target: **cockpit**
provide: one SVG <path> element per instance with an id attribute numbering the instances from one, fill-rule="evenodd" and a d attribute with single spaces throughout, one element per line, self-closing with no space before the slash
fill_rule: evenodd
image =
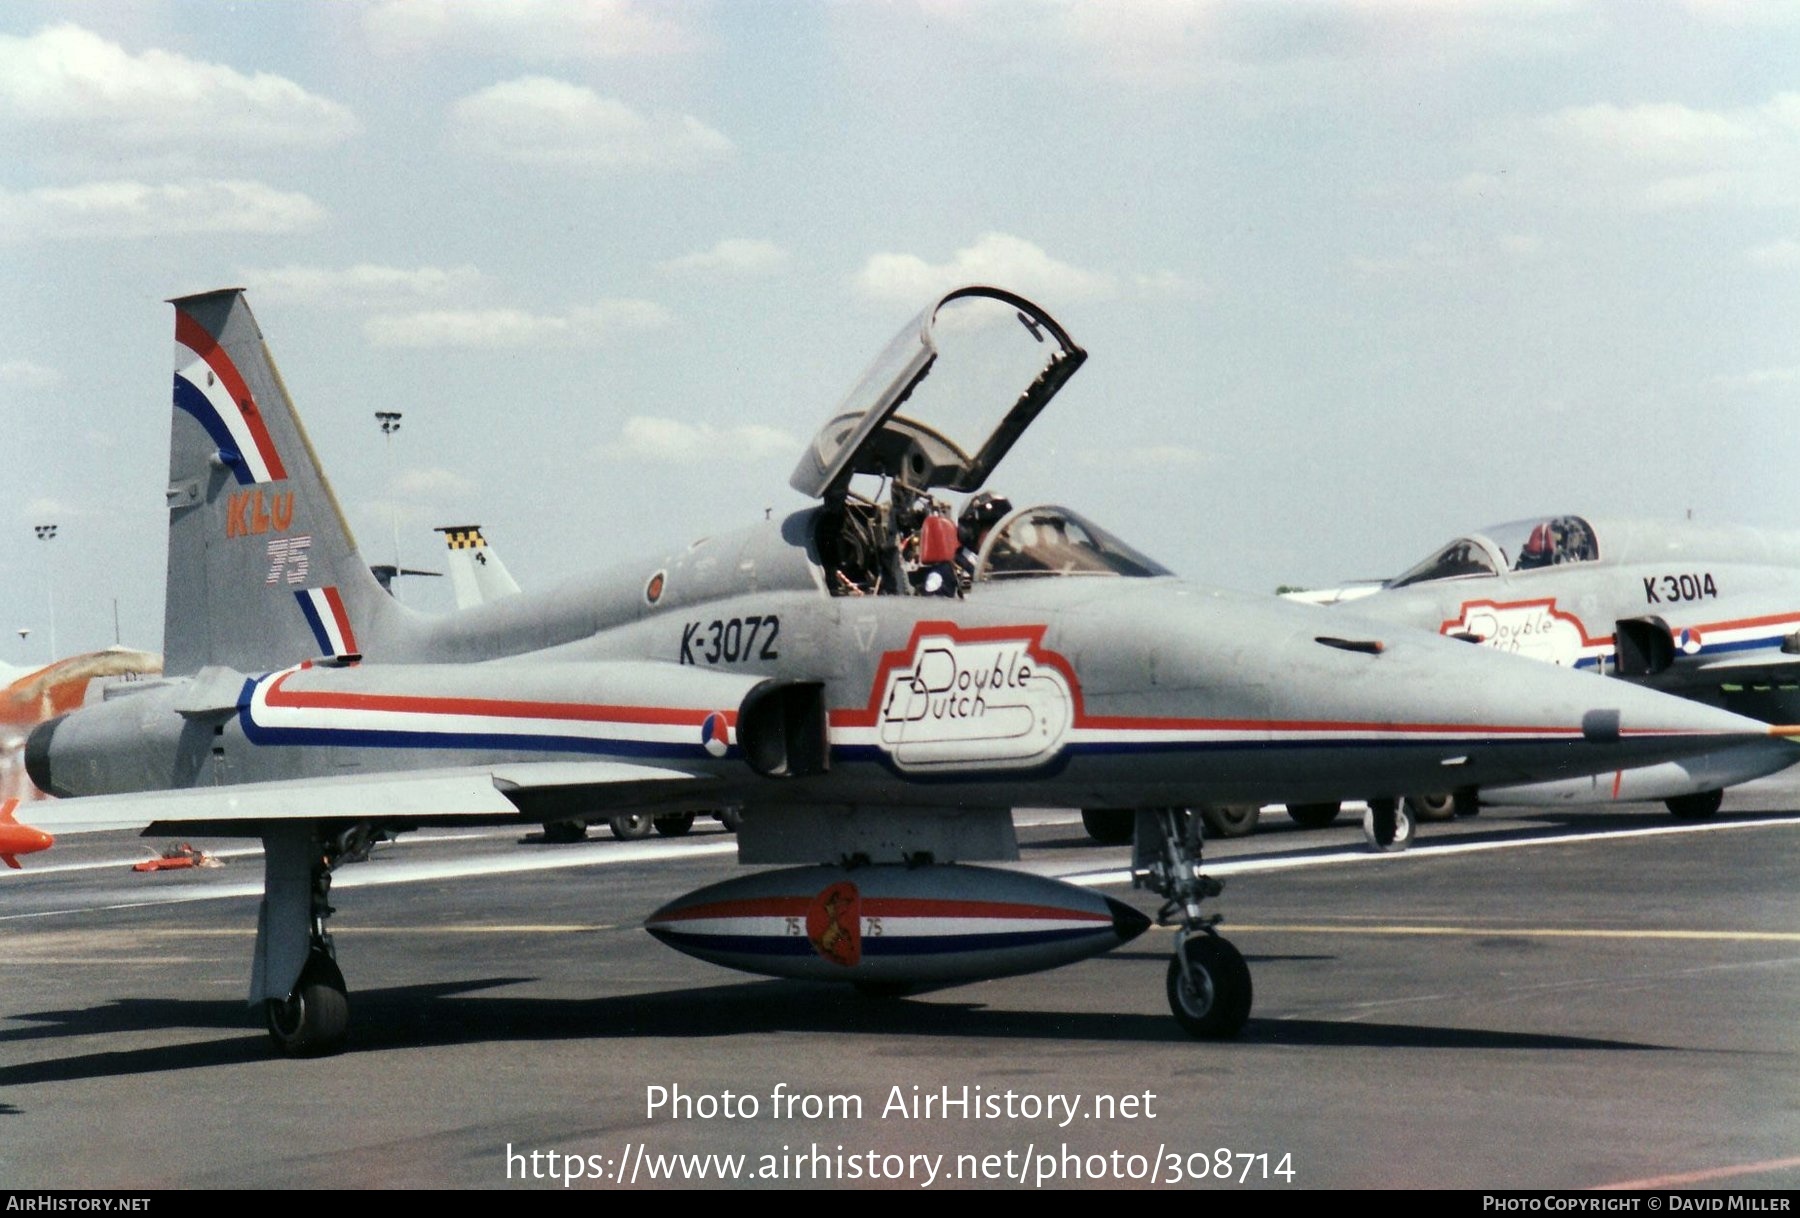
<path id="1" fill-rule="evenodd" d="M 968 287 L 949 293 L 902 329 L 810 444 L 790 478 L 791 486 L 821 501 L 814 532 L 815 550 L 831 595 L 958 595 L 983 582 L 1040 576 L 1147 576 L 1168 574 L 1166 569 L 1070 509 L 1047 504 L 1014 511 L 1011 502 L 980 489 L 1003 457 L 1087 356 L 1046 312 L 1023 298 L 993 287 Z M 970 494 L 958 510 L 949 494 Z"/>
<path id="2" fill-rule="evenodd" d="M 1600 550 L 1594 528 L 1580 516 L 1562 515 L 1514 521 L 1454 540 L 1385 585 L 1392 589 L 1430 582 L 1495 576 L 1503 572 L 1522 572 L 1600 560 Z"/>
<path id="3" fill-rule="evenodd" d="M 1151 577 L 1171 574 L 1168 570 L 1113 535 L 1069 509 L 1052 505 L 1027 508 L 1011 514 L 993 533 L 981 551 L 972 576 L 974 582 L 1049 576 L 1100 576 Z"/>

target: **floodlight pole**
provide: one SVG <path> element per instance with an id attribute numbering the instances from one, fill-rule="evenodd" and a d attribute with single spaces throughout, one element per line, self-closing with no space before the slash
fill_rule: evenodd
<path id="1" fill-rule="evenodd" d="M 392 437 L 400 428 L 403 414 L 396 411 L 375 411 L 374 415 L 385 438 L 387 470 L 389 476 L 395 572 L 397 576 L 401 566 L 400 557 L 398 519 L 398 493 L 395 481 L 392 448 Z"/>
<path id="2" fill-rule="evenodd" d="M 45 551 L 45 577 L 49 615 L 49 659 L 53 664 L 58 657 L 56 635 L 53 564 L 51 557 L 52 551 Z M 59 526 L 54 523 L 34 525 L 34 533 L 38 540 L 45 542 L 53 541 L 57 535 Z"/>

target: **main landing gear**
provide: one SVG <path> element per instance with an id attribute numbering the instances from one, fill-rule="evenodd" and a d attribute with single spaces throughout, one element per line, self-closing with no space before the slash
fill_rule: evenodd
<path id="1" fill-rule="evenodd" d="M 1249 969 L 1238 949 L 1217 933 L 1218 915 L 1201 915 L 1199 902 L 1222 892 L 1221 882 L 1201 874 L 1202 838 L 1201 818 L 1193 810 L 1178 808 L 1138 809 L 1132 870 L 1133 885 L 1150 889 L 1165 900 L 1156 917 L 1159 924 L 1176 926 L 1175 951 L 1167 972 L 1167 991 L 1171 1010 L 1178 1022 L 1194 1037 L 1220 1040 L 1238 1035 L 1248 1017 L 1254 997 Z"/>
<path id="2" fill-rule="evenodd" d="M 349 1009 L 346 983 L 336 963 L 333 940 L 324 927 L 333 910 L 328 900 L 333 868 L 358 856 L 368 845 L 367 827 L 361 825 L 324 839 L 311 825 L 283 828 L 264 836 L 265 891 L 260 912 L 250 1002 L 261 1005 L 270 1038 L 277 1050 L 288 1056 L 323 1056 L 341 1052 L 347 1040 Z"/>
<path id="3" fill-rule="evenodd" d="M 1412 801 L 1383 798 L 1369 800 L 1363 823 L 1365 838 L 1371 847 L 1380 852 L 1400 852 L 1410 847 L 1416 832 L 1416 812 Z"/>

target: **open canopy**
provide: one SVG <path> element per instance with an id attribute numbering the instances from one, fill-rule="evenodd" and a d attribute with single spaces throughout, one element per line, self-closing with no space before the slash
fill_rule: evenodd
<path id="1" fill-rule="evenodd" d="M 949 292 L 901 330 L 809 445 L 789 480 L 794 489 L 817 498 L 842 493 L 857 473 L 890 478 L 918 492 L 938 488 L 968 492 L 980 487 L 1014 443 L 1087 356 L 1052 317 L 1026 299 L 994 287 L 972 286 Z"/>

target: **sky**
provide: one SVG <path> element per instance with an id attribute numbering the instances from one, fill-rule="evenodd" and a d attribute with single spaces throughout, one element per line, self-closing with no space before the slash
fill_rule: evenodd
<path id="1" fill-rule="evenodd" d="M 786 481 L 805 441 L 900 325 L 948 286 L 989 281 L 1028 295 L 1061 321 L 1091 358 L 993 478 L 1012 501 L 1066 503 L 1191 579 L 1257 591 L 1393 574 L 1460 530 L 1552 511 L 1789 526 L 1800 495 L 1800 7 L 1771 0 L 1453 0 L 780 3 L 501 0 L 224 4 L 11 1 L 0 12 L 0 471 L 0 662 L 29 663 L 61 654 L 114 642 L 156 650 L 161 644 L 173 295 L 242 285 L 366 555 L 436 566 L 434 525 L 478 522 L 527 590 L 803 506 Z M 447 580 L 412 579 L 400 596 L 421 609 L 448 607 Z M 384 440 L 374 411 L 402 411 L 402 431 Z"/>

